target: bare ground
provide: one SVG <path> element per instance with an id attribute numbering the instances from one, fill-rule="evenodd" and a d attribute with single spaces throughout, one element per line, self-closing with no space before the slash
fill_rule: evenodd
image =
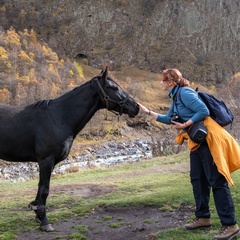
<path id="1" fill-rule="evenodd" d="M 92 210 L 91 212 L 84 216 L 73 217 L 63 222 L 55 222 L 54 225 L 55 231 L 50 233 L 46 233 L 39 230 L 38 224 L 30 231 L 21 233 L 16 240 L 32 240 L 36 239 L 41 240 L 71 239 L 72 234 L 79 233 L 76 227 L 79 226 L 87 226 L 87 232 L 81 234 L 88 240 L 152 240 L 156 239 L 156 233 L 161 230 L 169 228 L 173 228 L 182 227 L 189 217 L 189 216 L 193 214 L 193 210 L 191 206 L 181 206 L 173 212 L 160 211 L 158 207 L 141 206 L 135 207 L 127 207 L 102 207 Z M 80 194 L 85 198 L 90 198 L 108 193 L 114 191 L 114 186 L 111 185 L 107 186 L 92 184 L 83 184 L 75 185 L 65 184 L 67 185 L 56 186 L 51 189 L 52 194 L 63 192 L 71 194 Z M 166 169 L 162 167 L 154 169 L 153 172 L 164 171 L 180 171 L 179 166 Z M 184 164 L 180 168 L 184 171 L 188 166 Z M 128 172 L 124 177 L 130 177 Z M 85 239 L 80 237 L 74 239 Z M 138 174 L 146 173 L 141 171 Z M 54 209 L 50 209 L 50 211 L 54 211 Z"/>
<path id="2" fill-rule="evenodd" d="M 89 240 L 152 240 L 156 239 L 156 233 L 161 230 L 169 228 L 175 228 L 183 226 L 186 221 L 193 211 L 192 207 L 186 206 L 180 206 L 175 212 L 166 212 L 160 211 L 158 207 L 141 206 L 135 207 L 127 207 L 103 207 L 94 209 L 88 214 L 84 216 L 74 217 L 62 222 L 55 222 L 54 225 L 55 231 L 50 233 L 46 233 L 39 230 L 38 224 L 30 231 L 21 233 L 16 240 L 32 240 L 36 239 L 41 240 L 71 239 L 71 235 L 78 232 L 76 226 L 84 225 L 89 230 L 85 233 L 81 233 Z M 109 190 L 105 185 L 104 187 L 95 185 L 88 185 L 80 186 L 80 184 L 76 191 L 82 191 L 83 195 L 89 195 L 92 197 L 95 195 L 104 194 L 112 190 L 111 186 Z M 73 190 L 67 184 L 65 187 L 67 192 Z M 65 191 L 62 187 L 61 189 L 56 189 L 53 191 Z M 76 185 L 74 187 L 76 190 Z"/>
<path id="3" fill-rule="evenodd" d="M 146 207 L 142 206 L 140 207 L 120 207 L 116 208 L 110 207 L 99 208 L 94 210 L 86 216 L 77 218 L 72 218 L 65 222 L 58 222 L 54 224 L 55 232 L 49 233 L 41 232 L 38 227 L 37 227 L 30 232 L 21 233 L 17 238 L 17 240 L 36 239 L 40 240 L 71 239 L 71 234 L 78 232 L 74 227 L 81 225 L 87 226 L 88 232 L 82 234 L 89 240 L 152 240 L 156 239 L 156 233 L 163 229 L 181 227 L 184 223 L 192 211 L 190 208 L 182 206 L 176 212 L 161 212 L 157 207 Z M 107 219 L 108 216 L 112 218 Z"/>

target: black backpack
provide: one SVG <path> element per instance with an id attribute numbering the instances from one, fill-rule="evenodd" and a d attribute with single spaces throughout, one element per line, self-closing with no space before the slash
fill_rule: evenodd
<path id="1" fill-rule="evenodd" d="M 230 124 L 232 129 L 232 123 L 234 119 L 234 117 L 231 111 L 226 105 L 223 101 L 218 99 L 212 95 L 205 92 L 198 92 L 198 88 L 198 86 L 195 91 L 199 93 L 198 94 L 198 95 L 200 98 L 205 104 L 209 110 L 210 114 L 210 115 L 220 126 L 224 127 Z M 181 86 L 177 94 L 178 95 L 181 102 L 182 102 L 180 93 L 181 89 Z"/>

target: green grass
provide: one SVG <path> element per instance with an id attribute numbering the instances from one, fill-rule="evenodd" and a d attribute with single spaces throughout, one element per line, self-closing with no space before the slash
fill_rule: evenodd
<path id="1" fill-rule="evenodd" d="M 79 226 L 76 226 L 73 228 L 78 230 L 78 232 L 83 233 L 89 232 L 88 231 L 88 230 L 87 226 L 81 225 L 77 225 Z"/>
<path id="2" fill-rule="evenodd" d="M 188 152 L 184 152 L 176 155 L 151 159 L 136 163 L 119 165 L 114 167 L 102 169 L 90 169 L 79 172 L 53 177 L 51 183 L 51 189 L 66 184 L 71 185 L 78 184 L 93 184 L 100 187 L 109 186 L 113 189 L 111 193 L 101 195 L 86 199 L 80 195 L 68 194 L 63 192 L 51 193 L 48 199 L 47 206 L 55 210 L 48 212 L 48 218 L 53 225 L 57 220 L 66 221 L 69 217 L 83 215 L 89 212 L 94 208 L 101 206 L 135 206 L 152 205 L 157 206 L 164 211 L 172 211 L 178 208 L 182 204 L 189 205 L 193 205 L 194 203 L 189 176 L 189 167 L 182 169 L 182 166 L 188 164 L 189 160 Z M 32 211 L 27 211 L 27 206 L 30 201 L 34 200 L 37 189 L 38 179 L 19 183 L 0 182 L 0 239 L 7 240 L 15 239 L 19 231 L 29 231 L 36 226 L 34 220 L 34 215 Z M 157 235 L 158 239 L 194 239 L 198 240 L 203 239 L 210 239 L 217 233 L 220 226 L 219 220 L 211 197 L 210 205 L 213 213 L 212 218 L 214 229 L 208 232 L 197 231 L 193 233 L 185 231 L 181 228 L 160 231 Z M 239 192 L 240 178 L 238 172 L 232 174 L 236 187 L 231 188 L 233 198 L 235 203 L 236 213 L 240 212 L 240 196 Z M 71 236 L 71 239 L 84 239 L 84 232 L 88 231 L 87 226 L 75 226 L 76 233 Z M 105 215 L 103 221 L 109 221 L 109 225 L 113 228 L 119 227 L 123 221 L 115 222 L 111 222 L 111 216 Z M 146 218 L 146 222 L 150 221 Z"/>

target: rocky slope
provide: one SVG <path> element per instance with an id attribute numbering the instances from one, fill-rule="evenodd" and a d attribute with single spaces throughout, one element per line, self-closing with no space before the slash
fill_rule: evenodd
<path id="1" fill-rule="evenodd" d="M 176 67 L 181 69 L 187 77 L 193 80 L 204 81 L 209 85 L 226 82 L 232 75 L 239 71 L 240 45 L 240 19 L 239 14 L 240 4 L 238 0 L 227 1 L 223 0 L 145 0 L 101 0 L 97 1 L 91 0 L 51 0 L 37 1 L 14 0 L 10 1 L 1 1 L 0 15 L 2 28 L 7 29 L 12 26 L 18 30 L 27 28 L 35 30 L 41 40 L 47 42 L 59 55 L 71 57 L 86 57 L 89 64 L 98 68 L 105 61 L 110 62 L 113 68 L 117 69 L 122 65 L 132 65 L 152 71 L 159 71 L 168 67 Z"/>

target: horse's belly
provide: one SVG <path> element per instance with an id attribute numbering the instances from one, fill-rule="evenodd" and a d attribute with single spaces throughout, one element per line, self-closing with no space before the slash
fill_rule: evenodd
<path id="1" fill-rule="evenodd" d="M 0 141 L 0 159 L 6 160 L 9 161 L 19 162 L 32 161 L 37 161 L 34 158 L 35 155 L 33 151 L 33 147 L 30 145 L 27 146 L 24 142 L 19 139 L 19 142 L 11 141 L 13 142 L 4 142 Z"/>
<path id="2" fill-rule="evenodd" d="M 34 162 L 38 161 L 31 156 L 26 154 L 19 154 L 13 150 L 12 152 L 3 152 L 1 151 L 0 155 L 0 159 L 8 161 L 17 162 Z"/>

